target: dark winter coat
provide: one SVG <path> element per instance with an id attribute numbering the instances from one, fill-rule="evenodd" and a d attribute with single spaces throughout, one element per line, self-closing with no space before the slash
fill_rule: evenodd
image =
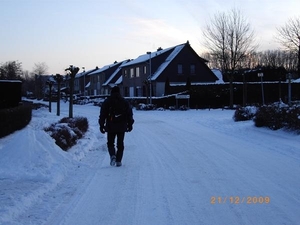
<path id="1" fill-rule="evenodd" d="M 131 131 L 133 123 L 134 123 L 132 110 L 128 102 L 118 93 L 112 93 L 111 96 L 104 101 L 101 107 L 100 113 L 99 120 L 100 129 L 104 128 L 106 132 L 122 132 Z M 112 108 L 121 108 L 123 112 L 122 113 L 122 117 L 121 121 L 115 121 L 110 118 L 110 113 L 111 115 Z"/>

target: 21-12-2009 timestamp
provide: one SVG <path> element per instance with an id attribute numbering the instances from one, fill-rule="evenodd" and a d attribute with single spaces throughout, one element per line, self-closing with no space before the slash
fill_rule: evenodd
<path id="1" fill-rule="evenodd" d="M 259 196 L 260 197 L 254 196 L 241 197 L 239 196 L 227 196 L 223 197 L 219 196 L 212 196 L 210 200 L 210 203 L 213 204 L 227 204 L 225 203 L 234 204 L 269 204 L 270 202 L 270 197 L 266 196 L 265 197 Z"/>

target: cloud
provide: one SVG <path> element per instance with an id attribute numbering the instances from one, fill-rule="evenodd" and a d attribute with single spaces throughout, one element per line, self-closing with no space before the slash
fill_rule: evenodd
<path id="1" fill-rule="evenodd" d="M 150 43 L 156 47 L 154 48 L 161 47 L 168 47 L 179 44 L 183 43 L 194 38 L 196 34 L 191 34 L 189 30 L 183 27 L 179 26 L 175 26 L 170 22 L 162 19 L 132 18 L 130 20 L 130 28 L 126 34 L 127 38 L 133 39 L 133 40 L 146 43 Z"/>

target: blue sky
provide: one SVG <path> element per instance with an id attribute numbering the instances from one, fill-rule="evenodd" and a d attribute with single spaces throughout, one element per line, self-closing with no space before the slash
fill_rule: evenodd
<path id="1" fill-rule="evenodd" d="M 191 45 L 200 56 L 204 49 L 202 32 L 205 26 L 215 14 L 235 8 L 241 10 L 243 16 L 247 18 L 255 32 L 257 42 L 260 46 L 259 50 L 275 49 L 279 47 L 274 38 L 276 34 L 276 28 L 284 25 L 290 17 L 300 16 L 300 0 L 294 0 L 204 0 L 107 0 L 0 0 L 0 25 L 1 29 L 0 42 L 0 63 L 15 60 L 22 62 L 23 69 L 31 72 L 35 63 L 44 62 L 49 66 L 48 73 L 53 74 L 59 73 L 64 74 L 64 69 L 72 65 L 89 69 L 102 66 L 127 59 L 135 58 L 149 51 L 154 51 L 159 47 L 165 48 L 184 43 L 189 40 Z"/>

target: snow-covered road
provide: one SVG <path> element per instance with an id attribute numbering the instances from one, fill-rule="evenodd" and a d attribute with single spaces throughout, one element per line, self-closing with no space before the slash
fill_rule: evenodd
<path id="1" fill-rule="evenodd" d="M 160 224 L 165 225 L 204 224 L 300 224 L 300 157 L 299 136 L 282 131 L 273 131 L 262 128 L 256 128 L 251 121 L 235 123 L 232 119 L 233 111 L 212 110 L 168 111 L 134 111 L 134 131 L 125 135 L 125 149 L 122 167 L 111 167 L 106 149 L 105 136 L 99 133 L 97 122 L 99 108 L 91 106 L 75 106 L 75 114 L 89 117 L 90 128 L 85 138 L 67 154 L 73 154 L 73 159 L 64 160 L 72 165 L 72 169 L 67 168 L 63 179 L 57 185 L 36 198 L 29 206 L 24 208 L 15 219 L 3 224 L 14 224 L 19 220 L 23 224 L 100 224 L 131 225 Z"/>

